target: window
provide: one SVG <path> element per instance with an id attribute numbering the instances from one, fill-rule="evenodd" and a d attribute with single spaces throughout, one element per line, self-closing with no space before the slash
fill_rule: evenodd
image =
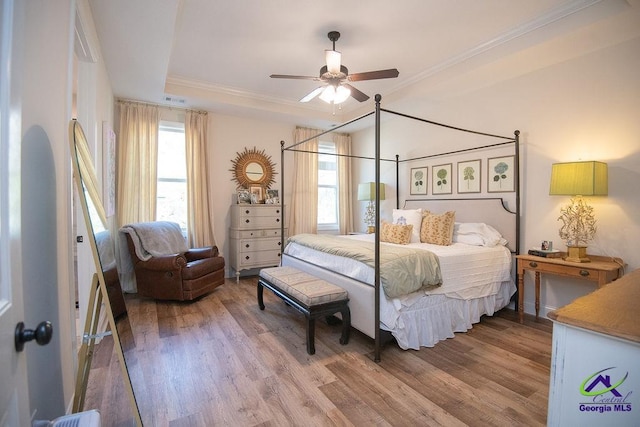
<path id="1" fill-rule="evenodd" d="M 319 153 L 318 160 L 318 230 L 336 230 L 339 228 L 338 219 L 338 181 L 336 148 L 334 142 L 326 142 L 320 141 L 318 149 Z"/>
<path id="2" fill-rule="evenodd" d="M 161 121 L 159 129 L 158 148 L 157 181 L 157 194 L 156 221 L 172 221 L 179 224 L 185 234 L 187 230 L 187 185 L 186 162 L 186 149 L 184 129 L 184 123 Z"/>

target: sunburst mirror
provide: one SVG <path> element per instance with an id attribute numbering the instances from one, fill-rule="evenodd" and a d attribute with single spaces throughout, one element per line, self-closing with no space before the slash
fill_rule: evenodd
<path id="1" fill-rule="evenodd" d="M 234 176 L 233 178 L 237 183 L 239 188 L 248 188 L 252 186 L 260 186 L 268 189 L 274 181 L 275 169 L 274 164 L 271 160 L 271 156 L 267 155 L 264 150 L 258 151 L 255 147 L 252 149 L 245 148 L 242 153 L 237 153 L 236 159 L 232 160 L 233 168 L 229 170 L 232 171 Z"/>

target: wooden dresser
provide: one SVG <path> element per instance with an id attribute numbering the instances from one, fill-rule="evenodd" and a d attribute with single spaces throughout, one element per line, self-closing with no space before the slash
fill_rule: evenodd
<path id="1" fill-rule="evenodd" d="M 276 266 L 280 264 L 282 246 L 281 229 L 281 206 L 266 204 L 236 204 L 231 206 L 231 224 L 229 232 L 230 242 L 230 264 L 235 273 L 238 281 L 242 271 L 256 268 Z"/>
<path id="2" fill-rule="evenodd" d="M 553 320 L 553 341 L 548 414 L 547 425 L 552 426 L 604 425 L 617 426 L 639 426 L 640 419 L 640 268 L 563 307 L 549 313 L 548 317 Z"/>

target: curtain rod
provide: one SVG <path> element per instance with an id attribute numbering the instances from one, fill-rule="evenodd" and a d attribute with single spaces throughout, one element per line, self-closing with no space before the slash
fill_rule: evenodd
<path id="1" fill-rule="evenodd" d="M 122 103 L 126 103 L 142 105 L 153 106 L 170 110 L 174 110 L 189 111 L 198 113 L 208 115 L 208 111 L 204 110 L 197 110 L 188 108 L 172 106 L 168 106 L 160 104 L 153 103 L 141 101 L 131 100 L 127 99 L 117 98 L 115 102 Z"/>

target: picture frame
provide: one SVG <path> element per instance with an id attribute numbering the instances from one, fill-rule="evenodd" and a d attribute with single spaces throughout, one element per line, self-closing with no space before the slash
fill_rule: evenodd
<path id="1" fill-rule="evenodd" d="M 249 186 L 249 191 L 251 195 L 251 202 L 252 204 L 256 204 L 263 203 L 264 201 L 263 192 L 263 188 L 260 186 Z"/>
<path id="2" fill-rule="evenodd" d="M 250 204 L 251 202 L 251 193 L 246 189 L 241 189 L 237 191 L 237 203 L 240 204 Z"/>
<path id="3" fill-rule="evenodd" d="M 452 183 L 453 179 L 452 174 L 452 163 L 445 164 L 432 166 L 432 195 L 447 194 L 452 194 Z"/>
<path id="4" fill-rule="evenodd" d="M 266 196 L 265 203 L 270 204 L 278 204 L 279 202 L 279 193 L 277 189 L 267 189 L 266 192 Z"/>
<path id="5" fill-rule="evenodd" d="M 515 182 L 514 178 L 515 168 L 515 156 L 504 156 L 502 157 L 488 158 L 487 163 L 487 192 L 515 192 Z"/>
<path id="6" fill-rule="evenodd" d="M 411 168 L 410 179 L 410 195 L 427 195 L 428 175 L 428 167 L 424 166 L 426 167 Z"/>
<path id="7" fill-rule="evenodd" d="M 481 160 L 470 160 L 457 163 L 457 187 L 458 193 L 481 193 Z"/>

